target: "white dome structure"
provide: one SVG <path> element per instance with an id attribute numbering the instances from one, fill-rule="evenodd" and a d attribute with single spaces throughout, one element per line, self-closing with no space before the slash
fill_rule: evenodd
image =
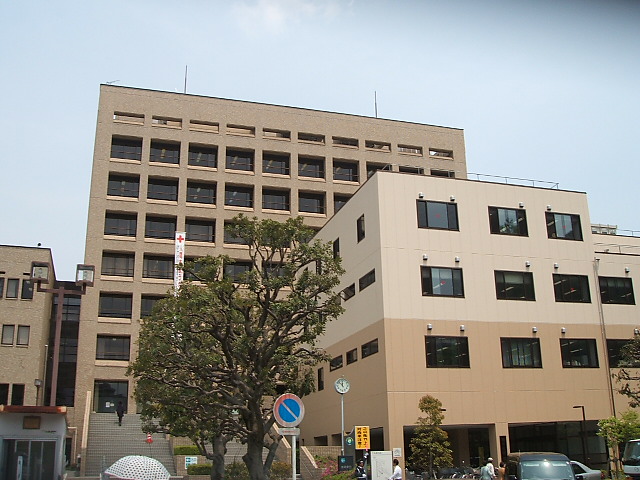
<path id="1" fill-rule="evenodd" d="M 150 457 L 135 455 L 120 458 L 104 472 L 118 479 L 135 480 L 169 480 L 170 474 L 164 466 L 158 461 Z"/>

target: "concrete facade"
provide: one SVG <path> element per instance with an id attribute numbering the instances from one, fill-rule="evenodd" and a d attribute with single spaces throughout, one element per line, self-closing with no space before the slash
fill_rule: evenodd
<path id="1" fill-rule="evenodd" d="M 585 410 L 588 439 L 586 455 L 593 466 L 604 466 L 605 455 L 602 440 L 595 436 L 596 421 L 627 409 L 627 400 L 612 392 L 607 344 L 630 340 L 640 325 L 636 301 L 625 304 L 605 303 L 600 294 L 599 278 L 623 279 L 636 283 L 640 265 L 640 238 L 591 234 L 587 197 L 585 193 L 384 172 L 377 172 L 318 234 L 324 241 L 337 241 L 346 272 L 339 289 L 351 289 L 343 303 L 346 313 L 330 325 L 320 343 L 335 361 L 320 367 L 324 388 L 305 398 L 306 415 L 300 440 L 307 445 L 340 445 L 340 396 L 333 388 L 334 381 L 343 376 L 351 382 L 351 389 L 344 397 L 346 431 L 359 424 L 372 427 L 372 449 L 402 448 L 403 466 L 408 456 L 408 440 L 419 416 L 418 401 L 427 393 L 439 399 L 446 410 L 443 426 L 450 433 L 456 464 L 477 464 L 490 455 L 499 460 L 512 451 L 542 448 L 565 451 L 578 459 L 583 456 L 580 433 L 581 407 Z M 494 272 L 515 272 L 533 279 L 534 299 L 499 299 Z M 457 211 L 457 228 L 419 228 L 418 203 L 437 203 Z M 527 235 L 508 235 L 491 232 L 490 207 L 500 207 L 526 217 Z M 439 296 L 435 290 L 450 280 L 425 291 L 420 272 L 461 271 L 463 291 Z M 558 301 L 555 284 L 563 280 L 562 275 L 580 276 L 588 282 L 589 301 Z M 505 342 L 513 341 L 528 345 L 539 344 L 539 365 L 505 365 Z M 581 221 L 581 239 L 550 238 L 548 220 L 554 213 L 567 214 Z M 447 342 L 440 349 L 468 346 L 467 364 L 428 364 L 428 355 L 440 355 L 428 345 L 440 338 Z M 564 442 L 545 442 L 540 429 L 565 427 Z M 570 357 L 571 346 L 594 348 L 579 359 Z M 376 341 L 377 353 L 371 354 L 371 341 Z M 517 359 L 526 363 L 532 359 L 523 355 Z"/>
<path id="2" fill-rule="evenodd" d="M 37 248 L 1 245 L 0 250 L 0 320 L 3 334 L 0 344 L 0 386 L 3 390 L 3 398 L 0 398 L 0 404 L 11 405 L 42 405 L 44 391 L 45 363 L 50 325 L 52 302 L 52 295 L 35 291 L 36 287 L 29 282 L 32 262 L 45 262 L 53 265 L 51 251 L 47 248 Z M 53 266 L 50 270 L 50 283 L 56 279 Z M 34 383 L 36 379 L 43 380 L 43 385 L 38 389 Z"/>

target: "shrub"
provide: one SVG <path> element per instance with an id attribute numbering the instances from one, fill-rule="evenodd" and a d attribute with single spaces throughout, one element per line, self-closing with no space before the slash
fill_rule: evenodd
<path id="1" fill-rule="evenodd" d="M 353 471 L 342 472 L 338 472 L 338 463 L 336 458 L 330 457 L 316 457 L 316 462 L 318 467 L 322 469 L 321 476 L 322 480 L 345 480 L 353 478 Z"/>
<path id="2" fill-rule="evenodd" d="M 237 462 L 233 461 L 235 462 L 225 467 L 225 478 L 229 479 L 238 480 L 249 480 L 249 473 L 247 468 L 244 462 Z"/>
<path id="3" fill-rule="evenodd" d="M 182 445 L 180 446 L 175 446 L 174 449 L 174 455 L 200 455 L 200 453 L 196 445 Z"/>
<path id="4" fill-rule="evenodd" d="M 291 476 L 292 471 L 292 467 L 290 463 L 282 462 L 278 462 L 274 461 L 271 467 L 271 471 L 270 480 L 288 480 Z"/>
<path id="5" fill-rule="evenodd" d="M 190 475 L 209 475 L 211 474 L 212 464 L 192 464 L 187 467 L 187 473 Z"/>

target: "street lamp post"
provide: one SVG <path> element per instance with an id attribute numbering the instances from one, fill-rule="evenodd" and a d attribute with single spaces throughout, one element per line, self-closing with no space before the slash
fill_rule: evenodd
<path id="1" fill-rule="evenodd" d="M 78 264 L 76 271 L 76 285 L 83 288 L 79 290 L 66 289 L 61 283 L 53 288 L 43 288 L 42 284 L 49 283 L 49 273 L 50 267 L 48 263 L 44 262 L 32 262 L 31 273 L 30 280 L 37 284 L 37 291 L 43 293 L 52 293 L 57 295 L 57 302 L 53 349 L 51 387 L 49 401 L 50 406 L 56 406 L 57 386 L 59 366 L 60 345 L 62 325 L 62 314 L 65 294 L 85 295 L 87 287 L 93 286 L 95 267 L 91 265 Z"/>
<path id="2" fill-rule="evenodd" d="M 583 459 L 586 464 L 587 462 L 588 453 L 586 443 L 586 434 L 585 430 L 586 422 L 585 409 L 584 405 L 576 405 L 572 408 L 580 408 L 582 413 L 581 432 L 582 443 Z"/>

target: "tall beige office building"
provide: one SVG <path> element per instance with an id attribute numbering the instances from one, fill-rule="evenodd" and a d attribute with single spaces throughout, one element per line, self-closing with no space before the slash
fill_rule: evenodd
<path id="1" fill-rule="evenodd" d="M 133 383 L 124 373 L 133 356 L 141 320 L 173 285 L 175 232 L 186 232 L 186 258 L 223 253 L 239 260 L 232 268 L 243 269 L 247 251 L 237 239 L 225 234 L 225 222 L 240 213 L 261 218 L 281 219 L 301 215 L 310 226 L 319 229 L 377 169 L 411 174 L 466 178 L 466 169 L 463 130 L 458 129 L 240 101 L 103 85 L 100 93 L 86 243 L 85 263 L 97 266 L 95 284 L 83 297 L 78 348 L 78 376 L 74 406 L 69 413 L 70 422 L 82 429 L 89 412 L 112 412 L 121 400 L 134 412 Z"/>

